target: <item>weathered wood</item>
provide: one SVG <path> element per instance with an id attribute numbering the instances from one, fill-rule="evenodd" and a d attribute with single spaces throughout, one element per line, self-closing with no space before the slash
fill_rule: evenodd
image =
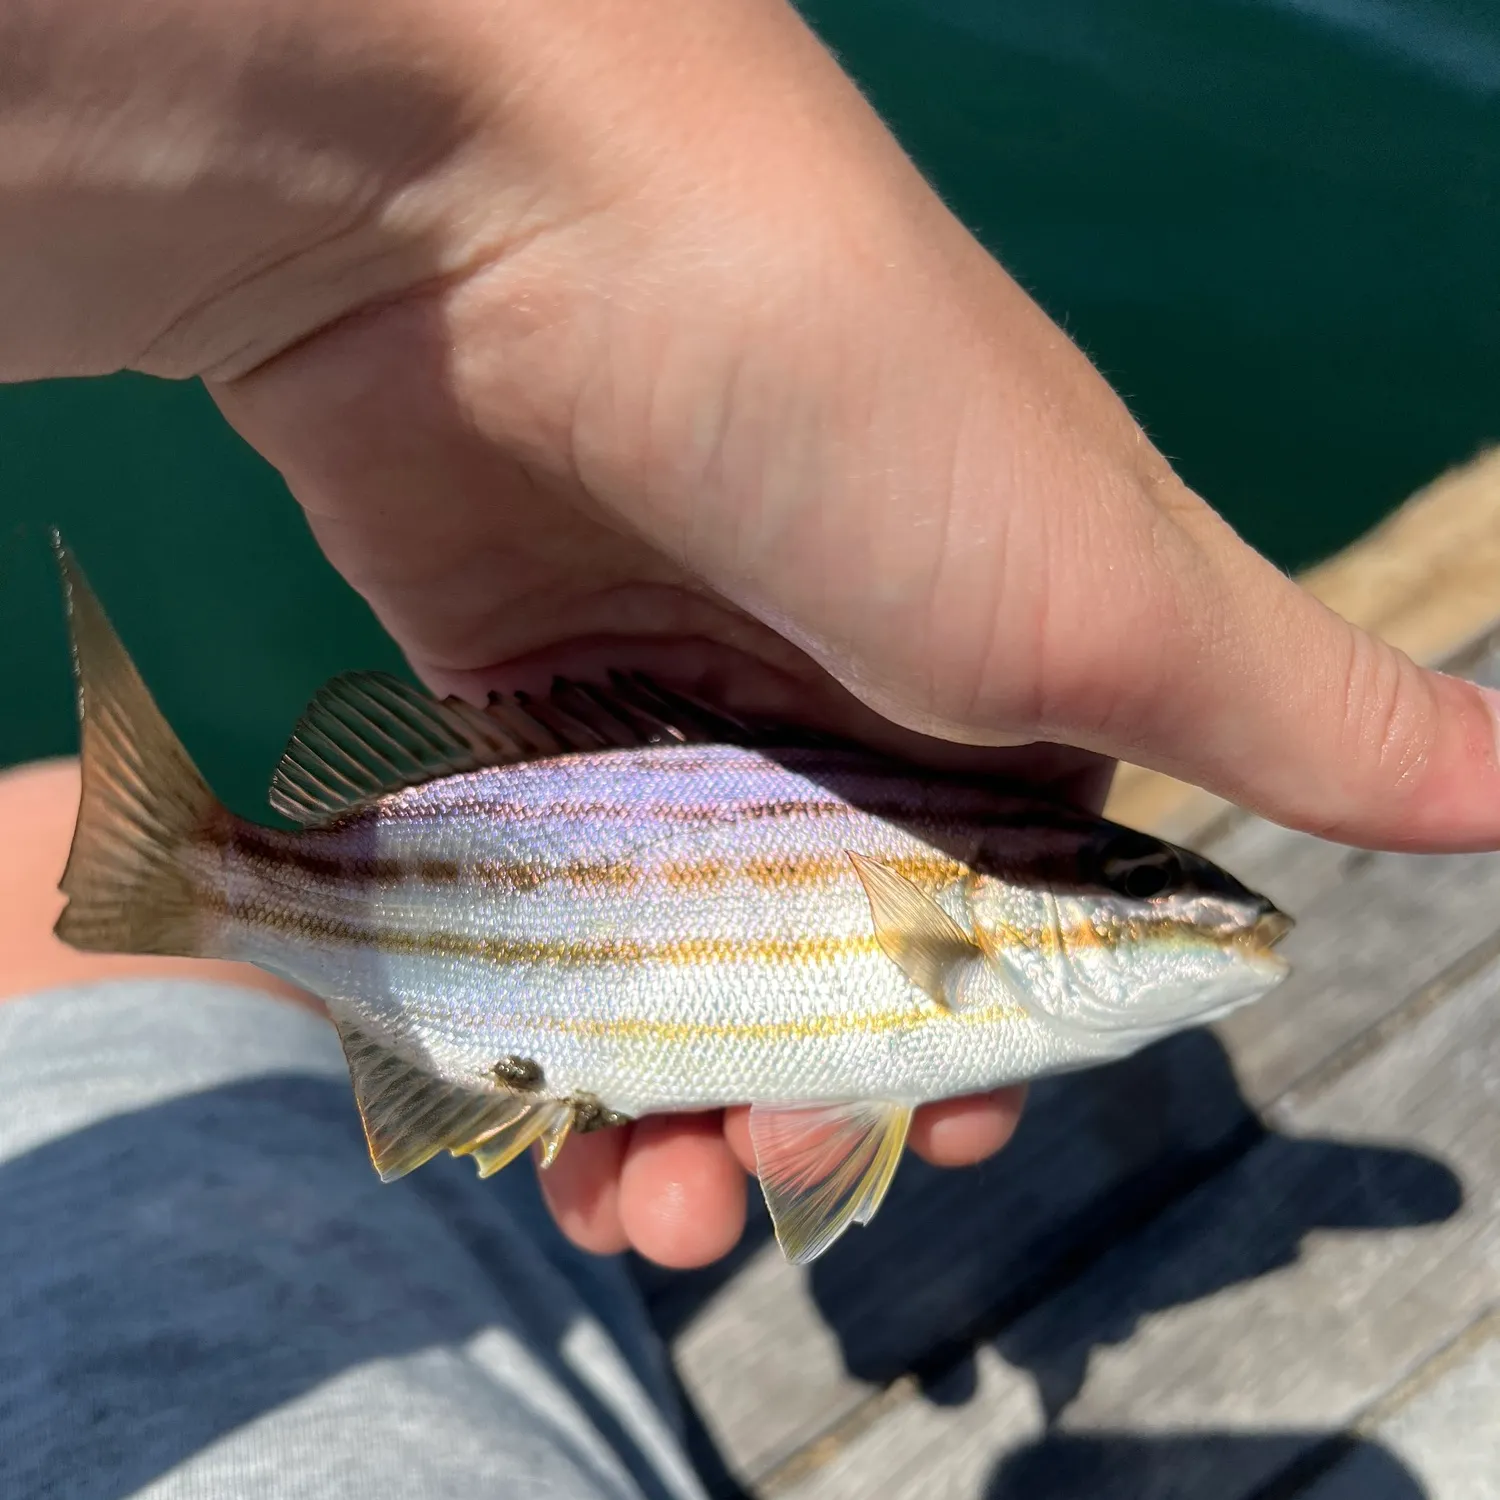
<path id="1" fill-rule="evenodd" d="M 1392 1463 L 1399 1463 L 1416 1480 L 1426 1500 L 1500 1500 L 1500 1314 L 1497 1310 L 1465 1334 L 1452 1350 L 1439 1357 L 1358 1427 L 1365 1441 L 1337 1460 L 1331 1470 L 1305 1490 L 1298 1500 L 1406 1500 L 1406 1492 L 1388 1487 Z"/>
<path id="2" fill-rule="evenodd" d="M 735 1473 L 750 1480 L 815 1437 L 883 1382 L 922 1362 L 942 1363 L 975 1334 L 1018 1312 L 1067 1274 L 1122 1221 L 1142 1217 L 1167 1202 L 1184 1177 L 1205 1171 L 1235 1133 L 1257 1128 L 1240 1101 L 1220 1047 L 1205 1035 L 1177 1040 L 1121 1068 L 1037 1087 L 1018 1138 L 1002 1157 L 965 1172 L 939 1172 L 908 1161 L 876 1221 L 806 1273 L 787 1266 L 770 1244 L 689 1319 L 666 1303 L 668 1322 L 687 1322 L 673 1344 L 678 1371 L 693 1402 Z"/>
<path id="3" fill-rule="evenodd" d="M 1123 1065 L 1037 1087 L 1014 1145 L 988 1164 L 966 1172 L 936 1172 L 908 1162 L 879 1218 L 806 1274 L 787 1268 L 768 1244 L 726 1285 L 709 1276 L 668 1284 L 657 1299 L 685 1387 L 735 1474 L 752 1481 L 860 1405 L 881 1384 L 908 1370 L 941 1367 L 960 1356 L 964 1343 L 1018 1315 L 1112 1241 L 1257 1139 L 1253 1112 L 1385 1016 L 1453 958 L 1490 940 L 1500 908 L 1500 862 L 1482 855 L 1432 859 L 1360 855 L 1252 822 L 1226 836 L 1249 879 L 1262 881 L 1303 919 L 1289 944 L 1299 972 L 1284 990 L 1223 1027 L 1234 1063 L 1209 1033 L 1182 1036 Z"/>
<path id="4" fill-rule="evenodd" d="M 1216 1029 L 1230 1050 L 1241 1085 L 1257 1104 L 1273 1099 L 1330 1054 L 1349 1044 L 1413 991 L 1441 973 L 1459 956 L 1485 946 L 1495 934 L 1500 910 L 1500 860 L 1493 855 L 1399 856 L 1321 847 L 1317 856 L 1335 855 L 1339 874 L 1319 895 L 1300 906 L 1301 926 L 1285 946 L 1295 965 L 1292 979 L 1262 1002 L 1233 1015 Z M 1245 830 L 1242 840 L 1263 839 L 1269 857 L 1293 844 L 1293 837 L 1261 824 Z M 1273 897 L 1279 893 L 1280 881 L 1268 872 L 1267 884 Z M 1254 872 L 1255 860 L 1237 861 Z"/>
<path id="5" fill-rule="evenodd" d="M 1010 1326 L 981 1352 L 976 1375 L 940 1380 L 927 1401 L 909 1387 L 883 1399 L 865 1430 L 785 1471 L 772 1489 L 803 1500 L 874 1492 L 885 1498 L 1022 1494 L 1092 1498 L 1201 1495 L 1237 1500 L 1304 1469 L 1311 1479 L 1342 1433 L 1500 1302 L 1500 963 L 1448 990 L 1436 986 L 1387 1020 L 1378 1046 L 1351 1060 L 1336 1059 L 1267 1112 L 1278 1132 L 1104 1256 L 1064 1291 Z M 1423 1493 L 1390 1444 L 1362 1456 L 1366 1466 L 1380 1462 L 1386 1491 L 1406 1499 Z"/>

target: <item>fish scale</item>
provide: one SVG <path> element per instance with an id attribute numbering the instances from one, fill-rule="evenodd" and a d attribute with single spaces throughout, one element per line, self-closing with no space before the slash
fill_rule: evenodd
<path id="1" fill-rule="evenodd" d="M 290 832 L 238 820 L 219 804 L 166 724 L 70 556 L 59 546 L 79 684 L 85 785 L 58 934 L 80 948 L 247 959 L 319 996 L 340 1033 L 375 1167 L 391 1179 L 446 1148 L 491 1173 L 535 1143 L 549 1165 L 570 1133 L 657 1112 L 747 1104 L 759 1176 L 784 1250 L 807 1261 L 880 1206 L 915 1106 L 1108 1060 L 1258 997 L 1287 972 L 1273 947 L 1290 920 L 1199 856 L 1025 792 L 980 779 L 947 776 L 775 728 L 754 729 L 643 679 L 617 678 L 607 687 L 561 683 L 546 699 L 476 708 L 376 674 L 347 674 L 322 688 L 297 728 L 273 783 L 272 804 L 302 825 Z"/>
<path id="2" fill-rule="evenodd" d="M 1005 1052 L 1027 1059 L 1036 1044 L 998 1038 L 995 1026 L 928 1007 L 882 952 L 871 927 L 868 897 L 845 850 L 855 847 L 898 868 L 939 875 L 961 920 L 968 869 L 928 840 L 846 803 L 829 804 L 825 784 L 742 747 L 720 746 L 701 753 L 652 746 L 478 772 L 401 793 L 327 835 L 329 863 L 357 867 L 365 850 L 383 865 L 416 866 L 438 848 L 449 865 L 442 882 L 329 879 L 284 890 L 274 853 L 249 865 L 235 882 L 263 912 L 277 900 L 290 912 L 334 916 L 373 962 L 351 969 L 345 953 L 311 951 L 295 931 L 289 943 L 262 920 L 225 935 L 225 952 L 268 965 L 318 992 L 338 988 L 370 1027 L 399 1026 L 383 1001 L 392 994 L 425 996 L 419 1036 L 445 1067 L 481 1075 L 497 1055 L 534 1058 L 560 1090 L 586 1088 L 619 1112 L 698 1107 L 731 1098 L 778 1100 L 859 1098 L 878 1082 L 889 1090 L 892 1055 L 904 1046 L 917 1062 L 898 1069 L 913 1100 L 994 1084 L 1006 1074 Z M 497 947 L 516 938 L 563 950 L 555 961 L 447 953 L 412 956 L 390 939 L 439 932 Z M 533 829 L 524 866 L 534 880 L 496 879 L 496 861 L 517 856 L 516 824 Z M 758 982 L 744 972 L 768 944 L 795 953 Z M 612 810 L 608 818 L 573 816 L 579 794 Z M 1005 1006 L 1007 1030 L 1034 1024 L 1022 1008 Z M 673 1038 L 668 1077 L 657 1078 L 663 1036 Z M 777 869 L 814 872 L 813 880 L 767 878 Z M 629 956 L 584 957 L 619 944 Z M 585 882 L 567 878 L 581 863 L 594 873 Z"/>
<path id="3" fill-rule="evenodd" d="M 585 1089 L 619 1112 L 701 1107 L 730 1099 L 821 1100 L 864 1097 L 877 1084 L 889 1090 L 893 1056 L 905 1048 L 914 1062 L 896 1066 L 913 1101 L 993 1084 L 1005 1068 L 995 1025 L 932 1007 L 882 952 L 871 925 L 869 900 L 845 849 L 858 848 L 897 867 L 940 874 L 960 916 L 967 869 L 926 839 L 845 804 L 833 815 L 801 811 L 828 798 L 821 785 L 744 747 L 721 746 L 676 768 L 677 749 L 622 750 L 476 773 L 400 794 L 326 834 L 328 862 L 356 868 L 362 857 L 411 868 L 440 848 L 451 878 L 289 880 L 274 847 L 239 865 L 229 852 L 231 901 L 256 912 L 255 921 L 226 924 L 221 951 L 270 967 L 321 994 L 336 990 L 376 1030 L 410 1029 L 445 1069 L 482 1076 L 498 1055 L 533 1058 L 559 1090 Z M 526 852 L 536 882 L 494 879 L 493 864 L 518 849 L 508 811 L 519 806 L 556 808 Z M 551 784 L 588 785 L 597 777 L 615 796 L 605 848 Z M 326 917 L 348 931 L 346 944 L 307 945 L 306 922 Z M 412 954 L 394 940 L 439 934 L 459 939 L 444 951 Z M 522 958 L 505 948 L 510 939 L 558 950 L 556 958 Z M 765 870 L 809 868 L 814 881 L 767 878 Z M 1009 1005 L 1008 1028 L 1033 1025 L 1022 1009 Z M 588 882 L 566 878 L 580 862 L 597 872 Z M 739 818 L 741 809 L 771 803 L 775 813 Z M 790 951 L 782 963 L 755 955 L 779 946 Z"/>

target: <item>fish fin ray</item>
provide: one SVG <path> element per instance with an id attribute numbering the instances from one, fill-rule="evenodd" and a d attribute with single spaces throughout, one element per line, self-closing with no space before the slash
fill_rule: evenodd
<path id="1" fill-rule="evenodd" d="M 81 744 L 81 800 L 73 842 L 60 887 L 69 900 L 54 929 L 61 940 L 79 950 L 191 956 L 212 954 L 205 930 L 205 907 L 184 852 L 229 817 L 159 710 L 71 552 L 54 531 L 53 542 L 66 604 L 76 682 Z"/>
<path id="2" fill-rule="evenodd" d="M 847 851 L 869 899 L 877 939 L 884 952 L 927 996 L 944 1009 L 952 1008 L 947 982 L 953 968 L 984 954 L 978 944 L 951 916 L 907 878 L 886 865 L 852 851 Z"/>
<path id="3" fill-rule="evenodd" d="M 319 690 L 297 724 L 273 779 L 269 800 L 276 811 L 307 827 L 329 822 L 394 791 L 445 776 L 557 753 L 563 744 L 549 728 L 521 710 L 496 715 L 451 697 L 441 701 L 421 689 L 383 672 L 355 672 L 335 677 Z"/>
<path id="4" fill-rule="evenodd" d="M 554 1164 L 574 1125 L 575 1112 L 571 1101 L 560 1101 L 549 1113 L 549 1118 L 539 1139 L 542 1149 L 540 1166 L 545 1170 Z"/>
<path id="5" fill-rule="evenodd" d="M 537 1142 L 543 1147 L 541 1164 L 544 1168 L 552 1165 L 566 1138 L 572 1121 L 572 1109 L 568 1101 L 543 1100 L 539 1101 L 521 1101 L 522 1111 L 481 1142 L 455 1154 L 472 1155 L 480 1177 L 487 1177 L 499 1171 Z"/>
<path id="6" fill-rule="evenodd" d="M 731 714 L 715 709 L 686 692 L 665 688 L 642 672 L 627 673 L 616 671 L 609 674 L 610 694 L 613 700 L 678 742 L 743 744 L 758 742 L 764 738 Z"/>
<path id="7" fill-rule="evenodd" d="M 337 1023 L 372 1161 L 383 1181 L 391 1182 L 420 1166 L 444 1148 L 455 1155 L 473 1154 L 483 1176 L 498 1170 L 547 1129 L 556 1102 L 508 1090 L 468 1086 L 439 1079 L 399 1055 L 386 1044 L 351 1024 Z"/>
<path id="8" fill-rule="evenodd" d="M 760 1181 L 781 1249 L 792 1264 L 806 1264 L 826 1251 L 851 1223 L 866 1224 L 873 1218 L 887 1191 L 903 1152 L 912 1113 L 911 1107 L 881 1100 L 819 1105 L 753 1105 L 749 1125 Z"/>
<path id="9" fill-rule="evenodd" d="M 558 678 L 553 683 L 550 701 L 584 723 L 609 744 L 619 748 L 638 748 L 643 746 L 686 742 L 689 734 L 660 711 L 642 692 L 622 691 L 618 686 L 604 687 L 597 684 Z"/>
<path id="10" fill-rule="evenodd" d="M 609 687 L 557 678 L 546 696 L 492 694 L 484 710 L 453 697 L 440 699 L 385 672 L 356 672 L 339 675 L 321 687 L 298 721 L 272 781 L 270 800 L 273 809 L 305 827 L 326 824 L 393 792 L 442 777 L 542 758 L 609 749 L 677 743 L 796 743 L 801 731 L 759 731 L 687 694 L 659 686 L 643 674 L 611 673 Z"/>

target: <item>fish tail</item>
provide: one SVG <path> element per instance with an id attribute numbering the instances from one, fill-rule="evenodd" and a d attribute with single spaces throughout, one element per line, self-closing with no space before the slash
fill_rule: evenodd
<path id="1" fill-rule="evenodd" d="M 54 929 L 64 942 L 80 950 L 191 956 L 203 952 L 202 858 L 193 855 L 206 833 L 230 820 L 157 707 L 75 560 L 54 532 L 54 543 L 67 606 L 81 725 L 82 794 L 75 834 L 60 888 L 69 900 Z"/>

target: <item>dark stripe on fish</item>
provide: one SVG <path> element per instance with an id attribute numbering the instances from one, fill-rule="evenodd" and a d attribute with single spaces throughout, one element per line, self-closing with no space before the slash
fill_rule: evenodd
<path id="1" fill-rule="evenodd" d="M 627 891 L 652 879 L 682 893 L 717 891 L 740 877 L 769 890 L 815 889 L 854 877 L 846 854 L 750 855 L 741 860 L 714 856 L 700 862 L 674 861 L 646 866 L 634 860 L 572 860 L 564 862 L 438 859 L 418 856 L 374 856 L 308 847 L 313 836 L 282 835 L 241 827 L 228 832 L 220 846 L 230 856 L 265 870 L 292 870 L 312 881 L 390 888 L 414 881 L 437 886 L 466 885 L 523 895 L 547 884 L 566 884 L 585 891 Z M 971 865 L 934 851 L 931 855 L 887 855 L 882 861 L 924 889 L 938 889 L 976 873 Z"/>
<path id="2" fill-rule="evenodd" d="M 637 802 L 563 799 L 551 802 L 525 802 L 455 796 L 450 800 L 422 802 L 399 796 L 376 803 L 375 812 L 381 820 L 396 823 L 423 822 L 462 814 L 525 826 L 540 822 L 611 820 L 676 827 L 728 826 L 753 821 L 842 818 L 860 814 L 901 827 L 943 824 L 954 829 L 1017 829 L 1083 832 L 1099 826 L 1097 820 L 1049 804 L 997 807 L 992 799 L 970 808 L 947 801 L 861 798 L 817 800 L 786 799 L 743 803 L 724 802 L 697 806 L 665 801 Z"/>
<path id="3" fill-rule="evenodd" d="M 641 940 L 619 937 L 584 941 L 521 937 L 480 937 L 448 932 L 404 933 L 371 927 L 309 911 L 284 912 L 263 902 L 232 903 L 219 896 L 204 899 L 222 917 L 256 927 L 384 953 L 448 959 L 470 959 L 494 963 L 577 967 L 654 962 L 673 965 L 757 962 L 770 963 L 815 963 L 882 951 L 874 934 L 849 937 L 753 938 L 688 937 L 675 939 Z"/>
<path id="4" fill-rule="evenodd" d="M 792 937 L 734 937 L 695 935 L 656 939 L 609 937 L 585 940 L 514 935 L 486 937 L 450 932 L 397 932 L 307 910 L 286 911 L 262 901 L 235 902 L 205 892 L 203 901 L 222 917 L 279 932 L 387 953 L 511 964 L 578 967 L 656 962 L 675 966 L 740 963 L 793 964 L 818 963 L 883 951 L 875 934 Z M 1035 930 L 1009 928 L 997 933 L 977 933 L 981 946 L 997 951 L 1013 947 L 1048 953 L 1103 949 L 1182 936 L 1182 924 L 1168 919 L 1132 920 L 1105 927 L 1087 921 L 1065 929 L 1046 927 Z"/>

